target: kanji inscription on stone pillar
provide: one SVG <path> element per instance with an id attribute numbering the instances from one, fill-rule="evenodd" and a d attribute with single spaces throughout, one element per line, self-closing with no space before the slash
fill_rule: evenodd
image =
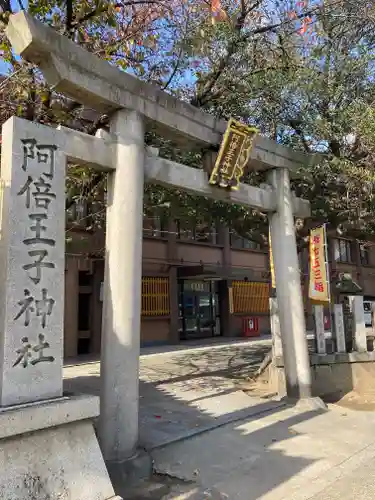
<path id="1" fill-rule="evenodd" d="M 64 303 L 65 201 L 65 155 L 57 146 L 58 130 L 16 118 L 12 118 L 3 125 L 2 134 L 1 176 L 2 195 L 1 200 L 0 279 L 0 313 L 1 349 L 0 368 L 1 372 L 0 391 L 0 405 L 5 406 L 47 399 L 62 396 L 63 317 Z"/>

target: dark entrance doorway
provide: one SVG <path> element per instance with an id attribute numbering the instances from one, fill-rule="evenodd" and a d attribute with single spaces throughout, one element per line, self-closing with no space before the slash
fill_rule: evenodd
<path id="1" fill-rule="evenodd" d="M 77 345 L 77 355 L 84 355 L 90 353 L 91 335 L 91 323 L 92 313 L 91 309 L 92 295 L 92 274 L 87 271 L 79 271 L 79 286 L 78 307 L 77 328 L 78 332 Z"/>
<path id="2" fill-rule="evenodd" d="M 218 285 L 217 281 L 211 281 L 181 280 L 179 283 L 179 326 L 180 339 L 200 338 L 204 338 L 221 335 L 220 320 Z"/>

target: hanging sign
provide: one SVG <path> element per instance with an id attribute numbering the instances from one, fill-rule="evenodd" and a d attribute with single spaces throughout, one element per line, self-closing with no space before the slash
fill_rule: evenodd
<path id="1" fill-rule="evenodd" d="M 325 237 L 325 226 L 323 226 L 310 231 L 309 262 L 310 271 L 309 290 L 309 298 L 318 301 L 325 302 L 329 302 L 329 284 L 327 280 L 327 267 L 325 247 L 326 238 Z"/>
<path id="2" fill-rule="evenodd" d="M 256 128 L 245 125 L 230 118 L 220 148 L 217 159 L 209 180 L 210 184 L 235 190 L 239 188 L 240 181 L 244 174 L 244 171 L 248 163 L 252 147 L 254 137 L 259 132 Z"/>

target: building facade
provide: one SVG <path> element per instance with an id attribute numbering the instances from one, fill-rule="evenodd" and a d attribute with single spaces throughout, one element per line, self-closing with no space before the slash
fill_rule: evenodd
<path id="1" fill-rule="evenodd" d="M 159 218 L 144 218 L 141 345 L 176 343 L 184 339 L 205 338 L 217 336 L 241 336 L 243 329 L 243 317 L 256 312 L 259 332 L 269 332 L 268 298 L 269 294 L 269 267 L 267 251 L 248 241 L 230 234 L 227 227 L 196 227 L 189 229 L 180 229 L 178 222 L 172 221 L 163 224 Z M 67 230 L 65 317 L 65 357 L 72 357 L 80 354 L 99 353 L 100 343 L 102 299 L 102 283 L 104 279 L 104 266 L 103 251 L 105 243 L 103 231 L 88 232 L 82 225 L 69 224 Z"/>
<path id="2" fill-rule="evenodd" d="M 364 299 L 365 324 L 368 329 L 368 335 L 372 334 L 371 306 L 375 299 L 375 244 L 371 242 L 360 241 L 354 239 L 334 237 L 336 238 L 329 238 L 327 251 L 331 296 L 331 304 L 324 304 L 324 314 L 325 330 L 331 333 L 333 321 L 333 303 L 342 303 L 344 307 L 344 315 L 348 314 L 348 318 L 344 320 L 347 338 L 351 336 L 351 314 L 348 297 L 351 293 L 362 295 Z M 303 276 L 302 281 L 302 286 L 304 298 L 307 330 L 311 333 L 314 329 L 313 310 L 313 304 L 308 298 L 308 251 L 300 255 L 301 272 Z M 346 284 L 348 277 L 352 292 L 345 291 L 345 286 L 342 290 L 340 288 L 344 276 Z"/>
<path id="3" fill-rule="evenodd" d="M 256 334 L 270 333 L 269 305 L 270 279 L 268 250 L 260 248 L 257 244 L 239 237 L 223 226 L 181 226 L 178 221 L 170 220 L 164 222 L 158 217 L 144 217 L 141 345 L 176 344 L 182 340 L 215 337 L 237 337 L 243 335 L 245 326 L 251 323 Z M 99 353 L 101 340 L 102 288 L 104 277 L 104 256 L 105 236 L 102 230 L 89 231 L 84 225 L 88 218 L 80 211 L 78 219 L 84 223 L 68 222 L 67 235 L 65 309 L 65 357 L 74 357 L 78 355 Z M 328 246 L 329 263 L 332 286 L 342 273 L 349 274 L 362 288 L 366 306 L 375 300 L 375 246 L 349 239 L 331 239 Z M 307 298 L 308 259 L 306 252 L 301 254 L 301 282 L 305 299 L 305 307 L 308 329 L 312 329 L 312 305 Z M 339 301 L 344 298 L 334 294 L 333 301 Z"/>

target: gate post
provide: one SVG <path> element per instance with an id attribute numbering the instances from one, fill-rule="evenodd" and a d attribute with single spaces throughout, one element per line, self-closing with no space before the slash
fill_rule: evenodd
<path id="1" fill-rule="evenodd" d="M 324 355 L 327 353 L 325 336 L 324 319 L 324 309 L 322 305 L 313 305 L 314 315 L 315 332 L 316 348 L 316 352 L 319 354 Z"/>
<path id="2" fill-rule="evenodd" d="M 343 305 L 341 304 L 334 304 L 334 322 L 335 326 L 336 344 L 336 351 L 339 353 L 346 353 L 346 347 L 345 328 L 344 324 Z"/>
<path id="3" fill-rule="evenodd" d="M 271 329 L 272 339 L 273 357 L 282 357 L 283 354 L 282 347 L 279 316 L 278 305 L 277 297 L 270 297 L 269 300 Z"/>
<path id="4" fill-rule="evenodd" d="M 354 337 L 355 350 L 358 352 L 367 352 L 367 340 L 365 322 L 363 300 L 363 296 L 349 296 L 353 317 Z"/>
<path id="5" fill-rule="evenodd" d="M 99 431 L 101 447 L 105 460 L 111 462 L 120 462 L 132 456 L 136 449 L 138 438 L 139 372 L 141 296 L 142 261 L 143 190 L 144 182 L 144 133 L 143 118 L 138 112 L 121 110 L 114 115 L 111 121 L 111 130 L 117 141 L 114 152 L 115 171 L 109 174 L 107 200 L 107 219 L 102 339 L 101 362 L 101 401 Z"/>
<path id="6" fill-rule="evenodd" d="M 287 395 L 295 399 L 311 397 L 311 377 L 302 294 L 292 206 L 292 196 L 290 186 L 289 173 L 286 168 L 280 168 L 269 171 L 269 181 L 275 191 L 277 200 L 277 211 L 269 215 L 273 256 L 274 261 L 277 297 L 285 372 Z"/>

